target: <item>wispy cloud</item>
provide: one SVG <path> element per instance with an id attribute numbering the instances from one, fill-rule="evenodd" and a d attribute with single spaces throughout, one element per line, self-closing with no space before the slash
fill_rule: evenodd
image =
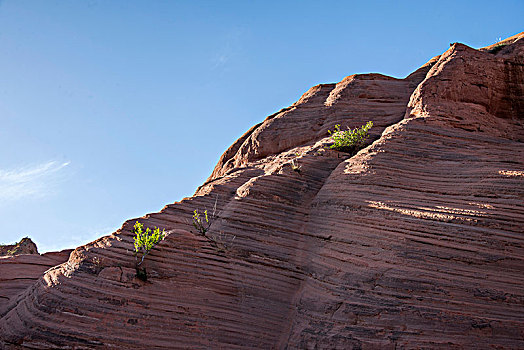
<path id="1" fill-rule="evenodd" d="M 56 183 L 63 178 L 62 169 L 68 166 L 71 162 L 66 162 L 48 161 L 48 162 L 17 168 L 5 170 L 0 168 L 0 202 L 17 200 L 26 197 L 41 198 L 53 193 Z"/>
<path id="2" fill-rule="evenodd" d="M 231 54 L 232 53 L 226 52 L 222 52 L 224 53 L 217 54 L 214 60 L 214 64 L 213 69 L 216 69 L 225 65 L 229 61 Z"/>
<path id="3" fill-rule="evenodd" d="M 232 58 L 233 56 L 237 55 L 240 49 L 240 41 L 243 31 L 237 28 L 229 32 L 223 39 L 221 44 L 212 61 L 213 63 L 212 70 L 220 69 L 224 69 L 227 64 Z"/>

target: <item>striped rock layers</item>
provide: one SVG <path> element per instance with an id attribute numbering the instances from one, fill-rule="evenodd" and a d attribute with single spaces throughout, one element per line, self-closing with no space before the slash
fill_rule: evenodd
<path id="1" fill-rule="evenodd" d="M 353 75 L 336 84 L 315 85 L 294 104 L 253 127 L 223 154 L 212 174 L 193 196 L 140 219 L 146 226 L 164 227 L 169 234 L 144 261 L 148 281 L 138 279 L 134 270 L 132 219 L 118 231 L 73 251 L 68 261 L 51 269 L 0 308 L 0 342 L 5 348 L 122 349 L 222 348 L 227 349 L 275 348 L 304 349 L 395 348 L 524 348 L 524 35 L 520 34 L 491 47 L 476 50 L 458 43 L 403 80 L 376 74 Z M 330 149 L 329 131 L 336 125 L 356 127 L 373 120 L 372 144 L 353 156 Z M 204 236 L 191 226 L 193 210 L 211 210 L 217 208 L 210 230 Z"/>

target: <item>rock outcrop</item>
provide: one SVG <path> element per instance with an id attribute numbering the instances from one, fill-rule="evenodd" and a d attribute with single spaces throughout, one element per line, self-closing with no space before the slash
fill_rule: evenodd
<path id="1" fill-rule="evenodd" d="M 11 303 L 16 302 L 17 297 L 28 288 L 40 279 L 44 272 L 49 269 L 67 261 L 72 250 L 63 250 L 65 251 L 47 253 L 40 255 L 37 253 L 25 254 L 20 254 L 13 256 L 6 256 L 0 257 L 0 314 L 4 314 Z M 33 242 L 35 252 L 37 247 Z"/>
<path id="2" fill-rule="evenodd" d="M 19 242 L 11 245 L 0 245 L 0 257 L 5 256 L 11 256 L 23 254 L 38 254 L 38 250 L 36 245 L 30 238 L 26 237 Z"/>
<path id="3" fill-rule="evenodd" d="M 147 282 L 135 277 L 132 228 L 136 220 L 129 220 L 117 232 L 72 251 L 68 261 L 51 269 L 0 310 L 0 344 L 9 348 L 219 349 L 280 348 L 299 349 L 404 348 L 524 348 L 524 33 L 479 51 L 458 43 L 403 80 L 376 74 L 353 75 L 336 84 L 324 84 L 311 88 L 299 101 L 252 128 L 225 152 L 208 180 L 193 196 L 140 219 L 145 225 L 165 228 L 170 234 L 146 257 Z M 352 157 L 330 149 L 329 133 L 336 124 L 354 127 L 373 120 L 372 144 Z M 193 209 L 212 209 L 216 203 L 217 213 L 206 236 L 197 233 L 191 224 Z M 293 170 L 292 161 L 301 167 L 299 172 Z"/>

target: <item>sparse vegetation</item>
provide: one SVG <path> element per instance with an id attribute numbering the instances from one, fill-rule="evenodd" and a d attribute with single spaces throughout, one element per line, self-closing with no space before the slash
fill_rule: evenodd
<path id="1" fill-rule="evenodd" d="M 153 231 L 147 227 L 144 232 L 144 225 L 137 221 L 134 226 L 133 233 L 135 234 L 134 241 L 136 267 L 137 273 L 137 277 L 143 280 L 147 279 L 145 268 L 140 268 L 140 266 L 143 262 L 145 258 L 150 252 L 159 242 L 165 238 L 166 234 L 164 228 L 161 233 L 159 228 L 155 227 Z"/>
<path id="2" fill-rule="evenodd" d="M 36 246 L 29 237 L 23 237 L 20 241 L 13 244 L 0 244 L 0 256 L 5 256 L 3 255 L 12 256 L 22 254 L 38 254 L 38 250 Z"/>
<path id="3" fill-rule="evenodd" d="M 298 164 L 298 159 L 295 163 L 295 159 L 292 159 L 291 162 L 291 167 L 293 171 L 300 173 L 301 171 L 301 165 Z"/>
<path id="4" fill-rule="evenodd" d="M 373 121 L 368 121 L 367 123 L 359 128 L 352 129 L 348 127 L 348 130 L 341 130 L 339 124 L 335 125 L 334 131 L 328 130 L 329 134 L 333 136 L 334 144 L 329 147 L 335 149 L 339 151 L 346 152 L 352 154 L 356 154 L 359 150 L 363 148 L 369 135 L 369 131 L 373 125 Z"/>
<path id="5" fill-rule="evenodd" d="M 231 250 L 233 246 L 233 243 L 236 237 L 237 236 L 225 234 L 221 232 L 218 234 L 210 234 L 208 238 L 210 241 L 212 245 L 218 252 L 222 252 L 225 253 Z"/>
<path id="6" fill-rule="evenodd" d="M 206 233 L 211 225 L 211 221 L 209 220 L 208 211 L 204 209 L 203 216 L 198 212 L 198 209 L 195 209 L 193 213 L 194 213 L 193 218 L 193 225 L 197 231 L 201 234 L 205 236 Z"/>
<path id="7" fill-rule="evenodd" d="M 216 216 L 216 212 L 217 204 L 218 197 L 216 198 L 211 218 L 208 214 L 208 209 L 204 210 L 203 214 L 202 216 L 196 208 L 193 212 L 193 221 L 192 223 L 195 228 L 201 235 L 205 236 Z"/>
<path id="8" fill-rule="evenodd" d="M 102 259 L 97 256 L 96 256 L 92 258 L 92 262 L 93 270 L 96 274 L 100 273 L 104 268 L 102 261 Z"/>
<path id="9" fill-rule="evenodd" d="M 201 215 L 197 208 L 193 212 L 193 221 L 192 223 L 196 230 L 210 242 L 211 246 L 215 248 L 219 252 L 225 253 L 231 250 L 233 246 L 233 242 L 237 236 L 225 234 L 223 232 L 217 233 L 209 233 L 209 230 L 212 224 L 217 217 L 216 213 L 217 207 L 218 195 L 214 204 L 213 210 L 211 214 L 209 214 L 207 209 L 203 211 Z"/>

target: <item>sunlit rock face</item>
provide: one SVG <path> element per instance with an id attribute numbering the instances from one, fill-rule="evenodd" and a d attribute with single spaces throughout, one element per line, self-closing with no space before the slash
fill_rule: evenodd
<path id="1" fill-rule="evenodd" d="M 67 262 L 48 270 L 0 310 L 0 343 L 6 348 L 237 349 L 466 348 L 524 348 L 524 92 L 524 34 L 520 34 L 491 47 L 476 50 L 457 43 L 403 80 L 377 74 L 351 75 L 339 83 L 313 86 L 300 100 L 253 127 L 224 153 L 209 179 L 192 196 L 140 219 L 146 226 L 165 228 L 170 234 L 144 259 L 147 281 L 136 278 L 132 231 L 135 220 L 126 221 L 120 230 L 72 252 Z M 354 128 L 372 120 L 371 144 L 353 156 L 330 149 L 329 132 L 337 124 Z M 194 209 L 213 211 L 216 204 L 216 214 L 205 237 L 191 225 Z"/>

